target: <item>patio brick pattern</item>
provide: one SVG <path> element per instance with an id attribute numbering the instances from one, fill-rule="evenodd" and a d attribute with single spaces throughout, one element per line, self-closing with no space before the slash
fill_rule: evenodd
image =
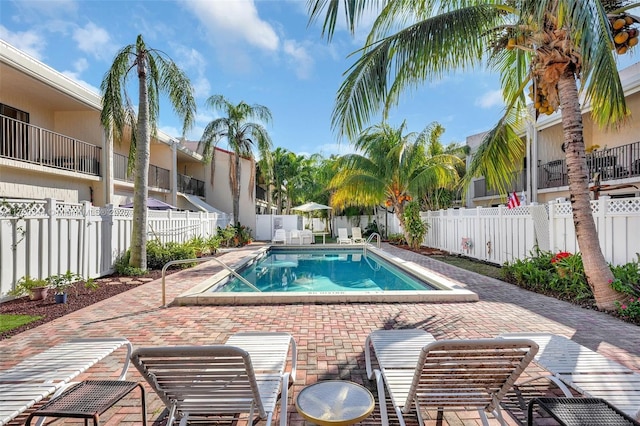
<path id="1" fill-rule="evenodd" d="M 127 337 L 135 347 L 162 345 L 192 345 L 221 343 L 237 331 L 290 331 L 298 344 L 298 376 L 291 392 L 294 398 L 303 387 L 320 380 L 343 379 L 363 384 L 376 395 L 375 384 L 367 379 L 364 364 L 363 342 L 370 331 L 382 328 L 423 328 L 438 339 L 491 337 L 505 332 L 548 332 L 562 334 L 640 373 L 640 335 L 638 327 L 618 320 L 608 315 L 530 292 L 508 284 L 448 265 L 433 259 L 384 244 L 384 249 L 399 257 L 419 264 L 460 282 L 462 286 L 479 294 L 480 301 L 473 303 L 300 304 L 265 306 L 211 306 L 161 307 L 161 279 L 151 282 L 0 342 L 0 369 L 14 365 L 25 357 L 72 338 L 89 337 Z M 192 287 L 221 269 L 213 261 L 167 277 L 167 301 Z M 557 394 L 556 390 L 543 381 L 507 397 L 505 417 L 511 425 L 519 425 L 523 415 L 520 396 L 527 400 L 534 396 Z M 139 398 L 135 395 L 124 400 L 102 416 L 106 426 L 140 424 Z M 123 354 L 117 351 L 78 379 L 115 379 Z M 434 411 L 426 425 L 481 425 L 476 411 L 446 413 L 440 423 Z M 166 414 L 163 404 L 147 386 L 149 424 L 162 425 Z M 261 245 L 255 244 L 223 255 L 222 260 L 231 265 Z M 290 403 L 288 415 L 291 426 L 308 425 Z M 380 425 L 379 408 L 374 413 L 360 424 Z M 143 380 L 135 370 L 130 369 L 126 380 Z M 524 374 L 528 375 L 541 371 L 534 364 Z M 397 416 L 390 410 L 389 417 L 392 424 L 398 425 Z M 418 425 L 415 416 L 409 416 L 409 426 Z M 23 424 L 26 414 L 10 424 Z M 64 424 L 79 423 L 69 418 Z"/>

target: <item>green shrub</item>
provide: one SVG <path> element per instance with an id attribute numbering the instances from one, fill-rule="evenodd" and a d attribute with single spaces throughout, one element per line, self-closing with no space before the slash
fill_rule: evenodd
<path id="1" fill-rule="evenodd" d="M 217 233 L 220 238 L 221 242 L 221 246 L 228 247 L 233 247 L 233 240 L 236 234 L 236 229 L 233 225 L 228 225 L 224 228 L 217 227 Z"/>
<path id="2" fill-rule="evenodd" d="M 420 246 L 428 230 L 428 224 L 422 221 L 420 217 L 420 206 L 416 201 L 412 201 L 406 204 L 403 215 L 405 223 L 405 228 L 408 240 L 408 244 L 414 249 L 419 249 Z"/>
<path id="3" fill-rule="evenodd" d="M 564 252 L 558 253 L 547 252 L 535 249 L 528 258 L 520 259 L 505 263 L 502 270 L 506 281 L 531 290 L 542 293 L 551 293 L 556 294 L 566 299 L 581 300 L 593 298 L 591 290 L 587 283 L 580 254 L 572 254 Z"/>
<path id="4" fill-rule="evenodd" d="M 396 233 L 394 234 L 389 234 L 388 239 L 389 243 L 396 245 L 403 244 L 406 242 L 403 234 L 401 233 Z"/>
<path id="5" fill-rule="evenodd" d="M 141 276 L 146 274 L 146 271 L 142 269 L 130 266 L 129 264 L 130 258 L 130 251 L 128 250 L 120 256 L 116 261 L 114 265 L 115 272 L 119 275 L 124 276 Z"/>
<path id="6" fill-rule="evenodd" d="M 189 244 L 189 242 L 183 243 L 170 242 L 164 243 L 155 240 L 147 242 L 147 268 L 155 270 L 161 270 L 167 262 L 176 260 L 193 259 L 197 257 L 194 247 Z M 183 264 L 175 265 L 175 267 L 186 268 L 194 265 L 194 263 L 187 263 Z"/>

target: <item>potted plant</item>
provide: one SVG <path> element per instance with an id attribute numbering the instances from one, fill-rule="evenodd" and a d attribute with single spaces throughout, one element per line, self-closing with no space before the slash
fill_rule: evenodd
<path id="1" fill-rule="evenodd" d="M 47 281 L 50 287 L 54 289 L 55 293 L 55 299 L 56 303 L 67 303 L 67 289 L 73 285 L 77 281 L 82 280 L 81 276 L 72 272 L 68 270 L 66 273 L 52 276 L 48 277 Z"/>
<path id="2" fill-rule="evenodd" d="M 16 297 L 21 297 L 27 295 L 29 296 L 31 300 L 41 300 L 46 298 L 48 290 L 48 283 L 46 279 L 33 278 L 29 275 L 25 275 L 16 283 L 16 287 L 12 290 L 8 292 L 8 294 Z"/>

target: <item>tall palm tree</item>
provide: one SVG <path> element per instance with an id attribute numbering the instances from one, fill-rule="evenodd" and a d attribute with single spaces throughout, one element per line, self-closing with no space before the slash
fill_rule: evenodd
<path id="1" fill-rule="evenodd" d="M 405 204 L 415 198 L 419 198 L 426 188 L 433 186 L 454 186 L 459 178 L 455 166 L 463 161 L 454 155 L 440 154 L 432 157 L 428 156 L 427 145 L 435 126 L 429 126 L 419 133 L 403 134 L 406 128 L 406 122 L 396 129 L 384 123 L 365 129 L 354 145 L 358 153 L 341 156 L 337 164 L 338 171 L 331 181 L 330 188 L 334 191 L 331 203 L 333 207 L 343 209 L 350 206 L 367 207 L 375 207 L 383 204 L 393 209 L 406 235 L 404 212 Z"/>
<path id="2" fill-rule="evenodd" d="M 483 175 L 492 187 L 506 189 L 511 172 L 516 170 L 524 153 L 524 145 L 517 132 L 527 117 L 525 91 L 531 83 L 536 100 L 537 115 L 561 109 L 573 218 L 586 276 L 599 308 L 613 311 L 620 296 L 611 287 L 612 274 L 599 246 L 595 224 L 591 211 L 580 100 L 581 93 L 592 108 L 591 115 L 601 126 L 614 128 L 622 124 L 629 115 L 616 66 L 615 53 L 623 54 L 633 45 L 629 31 L 639 22 L 638 18 L 624 15 L 624 11 L 640 5 L 631 1 L 599 0 L 475 0 L 459 1 L 365 0 L 345 1 L 309 0 L 309 9 L 312 21 L 326 11 L 323 30 L 331 39 L 340 5 L 344 5 L 349 26 L 353 31 L 359 18 L 372 4 L 381 10 L 358 60 L 353 65 L 338 92 L 332 124 L 350 138 L 380 109 L 384 111 L 397 104 L 399 95 L 403 90 L 458 69 L 471 68 L 486 64 L 500 73 L 506 107 L 504 115 L 485 138 L 468 169 L 467 178 Z M 624 25 L 616 24 L 620 17 L 624 17 Z"/>
<path id="3" fill-rule="evenodd" d="M 230 157 L 229 178 L 233 199 L 233 224 L 239 224 L 239 208 L 241 177 L 241 157 L 248 158 L 253 162 L 255 158 L 253 151 L 254 144 L 258 149 L 260 157 L 270 164 L 272 142 L 268 133 L 263 124 L 269 124 L 272 119 L 271 111 L 266 107 L 258 104 L 250 105 L 242 101 L 235 105 L 230 102 L 222 95 L 214 95 L 206 100 L 208 106 L 215 110 L 221 110 L 225 115 L 212 121 L 206 126 L 200 141 L 198 149 L 203 148 L 203 157 L 211 162 L 215 155 L 215 147 L 220 140 L 225 139 L 234 155 Z M 253 194 L 255 175 L 255 165 L 251 171 L 251 178 L 249 184 L 249 193 Z M 215 171 L 212 163 L 211 181 L 213 185 L 213 172 Z M 262 123 L 258 123 L 251 120 L 257 120 Z"/>
<path id="4" fill-rule="evenodd" d="M 159 111 L 159 97 L 162 92 L 167 94 L 174 110 L 183 121 L 183 134 L 194 124 L 196 105 L 191 84 L 185 73 L 163 52 L 147 47 L 141 35 L 138 35 L 136 43 L 124 47 L 116 55 L 114 61 L 101 83 L 102 103 L 101 122 L 108 135 L 120 143 L 126 129 L 130 129 L 130 143 L 129 164 L 134 164 L 133 168 L 135 173 L 134 186 L 132 237 L 130 252 L 130 266 L 146 269 L 147 202 L 148 198 L 148 176 L 150 157 L 150 140 L 157 132 L 157 122 Z M 137 117 L 127 91 L 127 80 L 129 72 L 134 69 L 137 74 L 138 80 L 138 110 Z"/>

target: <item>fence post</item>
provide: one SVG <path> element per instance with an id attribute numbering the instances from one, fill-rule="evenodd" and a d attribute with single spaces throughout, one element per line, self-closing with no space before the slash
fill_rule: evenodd
<path id="1" fill-rule="evenodd" d="M 60 255 L 56 247 L 59 243 L 58 223 L 56 212 L 56 200 L 51 198 L 46 198 L 46 211 L 48 215 L 48 255 L 47 272 L 42 277 L 49 276 L 54 274 L 54 265 L 55 257 Z"/>
<path id="2" fill-rule="evenodd" d="M 549 203 L 549 250 L 556 252 L 556 237 L 555 239 L 556 233 L 554 232 L 556 225 L 556 208 L 557 204 L 556 200 L 550 200 Z"/>
<path id="3" fill-rule="evenodd" d="M 611 197 L 607 195 L 601 195 L 598 200 L 599 205 L 597 215 L 594 219 L 596 220 L 596 227 L 600 246 L 602 249 L 604 257 L 613 261 L 612 256 L 613 252 L 612 248 L 613 242 L 612 218 L 608 214 L 609 201 Z"/>
<path id="4" fill-rule="evenodd" d="M 102 238 L 101 242 L 102 260 L 100 267 L 100 273 L 108 270 L 111 271 L 113 267 L 115 258 L 113 249 L 114 245 L 114 222 L 113 218 L 114 214 L 114 204 L 108 204 L 101 210 L 102 222 Z"/>
<path id="5" fill-rule="evenodd" d="M 82 204 L 83 204 L 82 235 L 82 268 L 81 273 L 82 277 L 87 278 L 89 277 L 89 252 L 91 232 L 89 230 L 90 219 L 91 203 L 88 201 L 83 201 Z"/>

